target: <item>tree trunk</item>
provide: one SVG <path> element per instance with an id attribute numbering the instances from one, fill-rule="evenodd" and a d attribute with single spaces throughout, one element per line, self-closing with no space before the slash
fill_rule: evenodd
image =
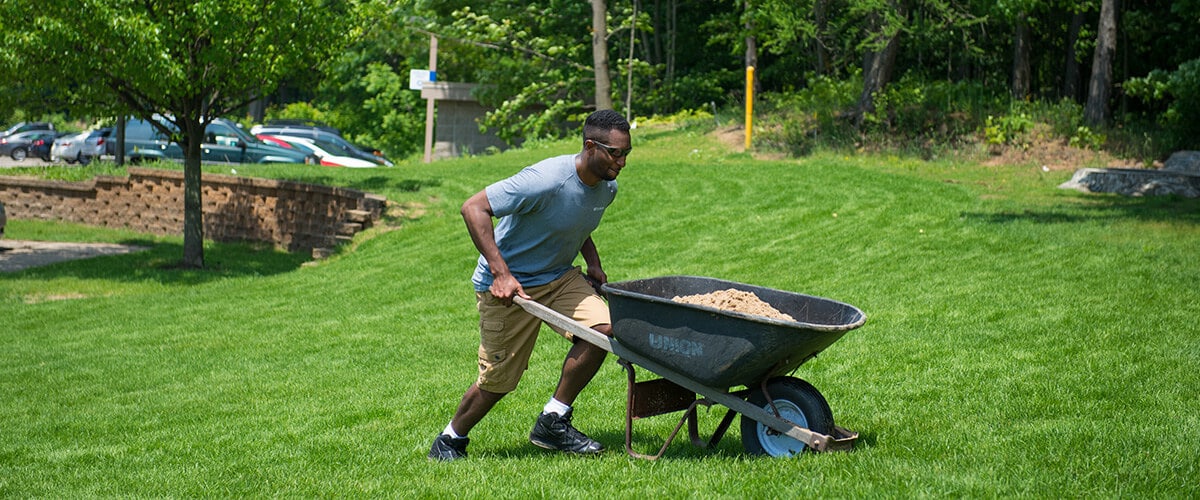
<path id="1" fill-rule="evenodd" d="M 203 236 L 204 232 L 203 221 L 201 181 L 201 154 L 204 135 L 204 127 L 199 118 L 185 120 L 183 141 L 185 146 L 184 179 L 184 242 L 182 267 L 204 268 Z"/>
<path id="2" fill-rule="evenodd" d="M 755 26 L 753 20 L 753 13 L 751 0 L 746 0 L 744 6 L 744 17 L 745 21 L 744 26 L 746 32 L 745 41 L 745 66 L 757 68 L 758 64 L 757 53 L 757 39 L 755 33 Z M 760 91 L 759 77 L 759 73 L 756 71 L 753 75 L 753 89 L 756 96 Z"/>
<path id="3" fill-rule="evenodd" d="M 1108 121 L 1109 115 L 1108 103 L 1111 91 L 1112 81 L 1113 60 L 1116 47 L 1116 22 L 1117 0 L 1102 0 L 1096 46 L 1093 58 L 1092 71 L 1084 113 L 1085 122 L 1090 126 L 1097 127 L 1104 125 Z"/>
<path id="4" fill-rule="evenodd" d="M 627 72 L 625 112 L 626 121 L 633 122 L 631 107 L 633 83 L 635 49 L 636 45 L 637 19 L 640 6 L 639 0 L 633 0 L 633 13 L 630 30 L 630 42 Z"/>
<path id="5" fill-rule="evenodd" d="M 609 70 L 609 60 L 607 50 L 606 0 L 591 0 L 593 17 L 592 21 L 593 41 L 592 40 L 595 81 L 595 99 L 596 109 L 613 109 L 613 102 L 611 92 L 611 80 Z"/>
<path id="6" fill-rule="evenodd" d="M 668 101 L 668 109 L 674 109 L 676 91 L 674 87 L 675 80 L 676 60 L 677 22 L 678 0 L 669 0 L 667 8 L 667 45 L 665 57 L 666 71 L 666 81 L 670 94 Z"/>
<path id="7" fill-rule="evenodd" d="M 1080 97 L 1079 93 L 1080 83 L 1080 67 L 1076 50 L 1078 40 L 1085 18 L 1085 13 L 1078 12 L 1073 14 L 1066 41 L 1066 54 L 1062 85 L 1062 97 L 1069 99 L 1074 102 L 1078 102 Z"/>
<path id="8" fill-rule="evenodd" d="M 830 75 L 832 67 L 832 61 L 827 47 L 825 42 L 828 28 L 828 4 L 829 0 L 816 0 L 814 3 L 814 14 L 816 26 L 815 47 L 816 71 L 818 75 Z"/>
<path id="9" fill-rule="evenodd" d="M 879 48 L 875 51 L 864 53 L 863 77 L 864 81 L 863 90 L 858 103 L 854 118 L 857 126 L 861 127 L 866 115 L 875 112 L 874 96 L 884 88 L 890 80 L 899 46 L 899 39 L 901 31 L 898 27 L 887 26 L 883 15 L 879 12 L 873 12 L 869 17 L 869 35 L 877 39 Z M 904 13 L 900 4 L 894 0 L 890 0 L 889 5 L 896 10 L 902 18 Z"/>
<path id="10" fill-rule="evenodd" d="M 1013 40 L 1013 59 L 1011 89 L 1012 96 L 1016 99 L 1023 100 L 1029 96 L 1031 84 L 1030 51 L 1030 32 L 1026 12 L 1020 12 L 1015 20 Z"/>

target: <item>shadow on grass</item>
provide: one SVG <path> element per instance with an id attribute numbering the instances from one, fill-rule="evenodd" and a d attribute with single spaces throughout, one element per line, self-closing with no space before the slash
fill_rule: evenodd
<path id="1" fill-rule="evenodd" d="M 990 213 L 972 212 L 962 212 L 962 216 L 967 219 L 1000 224 L 1021 221 L 1050 224 L 1059 224 L 1085 222 L 1103 220 L 1109 221 L 1128 220 L 1147 222 L 1180 222 L 1200 225 L 1200 200 L 1173 196 L 1135 198 L 1106 196 L 1102 198 L 1080 200 L 1079 204 L 1043 209 L 1026 209 L 1018 212 L 1006 211 Z"/>
<path id="2" fill-rule="evenodd" d="M 442 181 L 438 179 L 400 179 L 384 176 L 374 176 L 358 179 L 335 178 L 330 176 L 313 176 L 307 177 L 288 179 L 294 182 L 342 187 L 387 196 L 389 192 L 402 192 L 409 193 L 418 192 L 424 188 L 441 186 Z"/>
<path id="3" fill-rule="evenodd" d="M 746 459 L 759 459 L 770 460 L 776 458 L 751 455 L 745 451 L 740 438 L 736 433 L 729 433 L 713 447 L 701 447 L 691 444 L 687 429 L 681 429 L 680 433 L 665 451 L 659 460 L 703 460 L 715 457 L 738 457 Z M 526 441 L 487 450 L 478 450 L 479 456 L 488 456 L 494 458 L 521 459 L 556 455 L 557 452 L 542 449 Z M 649 432 L 634 430 L 632 441 L 633 451 L 644 454 L 653 455 L 658 453 L 668 437 L 668 431 L 660 435 Z M 588 433 L 606 446 L 604 456 L 619 455 L 626 455 L 624 431 L 602 430 Z M 855 449 L 875 447 L 877 437 L 872 433 L 861 433 L 855 444 Z M 701 430 L 700 439 L 707 441 L 712 435 Z M 804 459 L 800 457 L 792 459 Z"/>
<path id="4" fill-rule="evenodd" d="M 726 457 L 743 455 L 747 457 L 736 436 L 728 436 L 714 447 L 704 448 L 691 445 L 685 428 L 664 452 L 660 460 L 702 460 L 714 457 Z M 593 458 L 589 456 L 577 456 L 544 449 L 523 440 L 519 442 L 510 443 L 489 449 L 471 450 L 474 456 L 509 459 L 522 459 L 559 456 L 583 460 Z M 599 430 L 587 432 L 590 436 L 603 444 L 606 450 L 600 456 L 627 456 L 624 431 Z M 649 455 L 657 454 L 669 435 L 665 431 L 661 436 L 635 430 L 632 441 L 633 452 Z"/>
<path id="5" fill-rule="evenodd" d="M 180 266 L 183 255 L 183 244 L 137 239 L 127 239 L 119 244 L 146 247 L 141 251 L 118 255 L 111 255 L 61 262 L 39 267 L 29 268 L 9 275 L 30 279 L 50 279 L 66 277 L 88 280 L 109 280 L 117 282 L 156 282 L 169 285 L 193 285 L 234 277 L 275 275 L 295 270 L 311 258 L 307 253 L 288 253 L 276 250 L 269 245 L 250 243 L 206 243 L 204 257 L 205 269 L 184 268 Z"/>

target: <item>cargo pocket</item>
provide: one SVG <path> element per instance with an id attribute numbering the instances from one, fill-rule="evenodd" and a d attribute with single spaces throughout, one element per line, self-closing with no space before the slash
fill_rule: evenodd
<path id="1" fill-rule="evenodd" d="M 486 361 L 491 364 L 497 364 L 503 362 L 508 356 L 509 351 L 503 330 L 503 321 L 488 320 L 490 321 L 481 321 L 480 325 L 481 333 L 481 342 L 480 353 L 481 361 Z"/>
<path id="2" fill-rule="evenodd" d="M 507 362 L 512 355 L 509 340 L 505 338 L 502 321 L 490 320 L 480 322 L 481 342 L 478 355 L 480 368 L 479 379 L 479 384 L 481 388 L 498 392 L 509 392 L 514 383 L 512 367 Z"/>

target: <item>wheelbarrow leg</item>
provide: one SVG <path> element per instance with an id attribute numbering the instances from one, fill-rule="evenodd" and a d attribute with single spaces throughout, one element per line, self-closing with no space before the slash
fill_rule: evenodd
<path id="1" fill-rule="evenodd" d="M 642 382 L 637 382 L 635 369 L 631 363 L 619 359 L 620 364 L 626 369 L 628 382 L 626 416 L 625 450 L 630 456 L 650 460 L 656 460 L 661 457 L 677 435 L 685 420 L 695 421 L 694 409 L 699 402 L 694 393 L 663 379 L 659 379 Z M 648 455 L 634 451 L 632 444 L 633 419 L 650 417 L 684 409 L 681 405 L 686 405 L 687 412 L 656 454 Z"/>
<path id="2" fill-rule="evenodd" d="M 730 409 L 707 441 L 699 436 L 699 410 L 701 406 L 709 408 L 716 402 L 707 398 L 697 399 L 696 393 L 665 379 L 655 379 L 638 382 L 633 364 L 624 360 L 619 360 L 620 364 L 626 369 L 628 380 L 625 447 L 628 454 L 635 457 L 651 460 L 660 458 L 680 432 L 685 422 L 688 424 L 689 437 L 692 444 L 701 448 L 715 447 L 726 433 L 737 414 Z M 670 413 L 683 410 L 683 415 L 657 453 L 652 455 L 643 454 L 632 450 L 632 429 L 634 420 Z"/>

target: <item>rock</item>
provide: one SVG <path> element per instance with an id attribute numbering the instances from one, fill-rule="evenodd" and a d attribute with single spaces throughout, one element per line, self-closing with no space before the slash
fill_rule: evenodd
<path id="1" fill-rule="evenodd" d="M 1200 174 L 1200 151 L 1179 151 L 1172 154 L 1163 166 L 1163 171 L 1184 172 Z"/>
<path id="2" fill-rule="evenodd" d="M 1127 196 L 1148 196 L 1177 195 L 1192 198 L 1200 198 L 1200 172 L 1141 169 L 1129 169 L 1117 168 L 1107 169 L 1083 168 L 1076 171 L 1072 178 L 1058 187 L 1065 189 L 1074 189 L 1085 192 L 1100 193 L 1115 193 Z"/>

